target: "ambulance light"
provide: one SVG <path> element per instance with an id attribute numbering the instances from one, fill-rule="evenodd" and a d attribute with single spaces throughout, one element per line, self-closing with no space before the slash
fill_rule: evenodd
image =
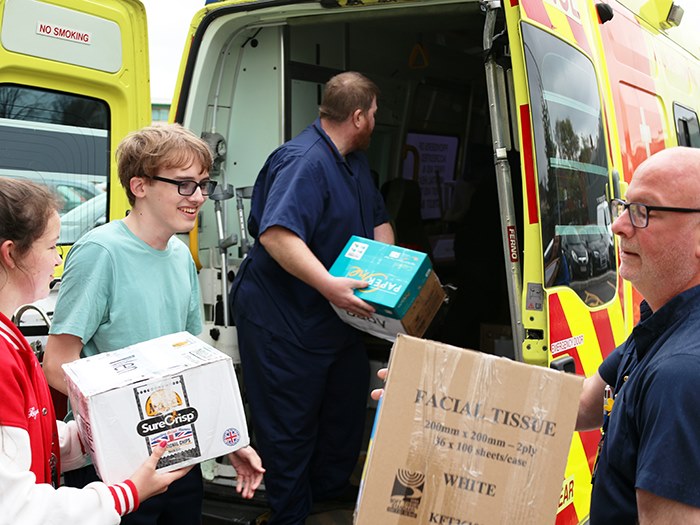
<path id="1" fill-rule="evenodd" d="M 668 27 L 676 27 L 680 25 L 684 13 L 684 9 L 679 5 L 673 2 L 669 11 L 669 13 L 666 19 L 666 23 Z"/>
<path id="2" fill-rule="evenodd" d="M 614 12 L 612 8 L 608 3 L 604 2 L 596 3 L 596 7 L 597 13 L 599 17 L 600 23 L 604 24 L 612 19 L 614 15 Z"/>

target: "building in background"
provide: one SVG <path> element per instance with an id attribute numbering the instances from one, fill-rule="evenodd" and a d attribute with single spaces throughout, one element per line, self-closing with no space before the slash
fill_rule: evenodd
<path id="1" fill-rule="evenodd" d="M 170 109 L 170 102 L 152 102 L 151 106 L 152 110 L 152 123 L 165 123 L 168 121 L 168 117 Z"/>

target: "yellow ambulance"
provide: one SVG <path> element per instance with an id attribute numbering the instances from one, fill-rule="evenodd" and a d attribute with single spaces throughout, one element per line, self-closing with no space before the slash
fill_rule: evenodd
<path id="1" fill-rule="evenodd" d="M 676 145 L 700 147 L 700 43 L 696 29 L 683 18 L 682 2 L 667 0 L 227 0 L 205 4 L 194 17 L 186 39 L 170 117 L 205 138 L 217 157 L 212 175 L 224 190 L 201 214 L 198 226 L 186 239 L 200 268 L 208 337 L 223 348 L 235 347 L 235 330 L 217 310 L 217 296 L 226 296 L 228 272 L 236 270 L 252 241 L 244 228 L 252 183 L 269 153 L 316 118 L 323 84 L 333 74 L 346 70 L 362 71 L 379 85 L 382 94 L 368 158 L 392 218 L 398 243 L 427 252 L 451 299 L 426 337 L 588 376 L 628 333 L 638 318 L 639 297 L 619 276 L 608 200 L 622 195 L 638 164 L 657 150 Z M 129 206 L 117 178 L 113 152 L 125 133 L 151 123 L 145 10 L 137 0 L 2 0 L 0 6 L 0 175 L 63 183 L 66 203 L 74 196 L 80 202 L 63 211 L 62 241 L 66 249 L 85 231 L 108 220 L 124 217 Z M 575 434 L 559 501 L 558 525 L 585 522 L 589 510 L 591 473 L 600 431 Z M 388 344 L 372 340 L 369 345 L 376 362 L 386 360 Z M 87 183 L 96 194 L 76 197 Z"/>

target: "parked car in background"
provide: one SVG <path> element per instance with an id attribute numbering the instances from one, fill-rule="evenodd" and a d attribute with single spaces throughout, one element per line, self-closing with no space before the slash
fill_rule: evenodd
<path id="1" fill-rule="evenodd" d="M 557 225 L 555 229 L 555 234 L 561 237 L 561 248 L 568 266 L 569 274 L 572 280 L 584 280 L 590 277 L 593 273 L 591 260 L 586 242 L 580 230 L 581 226 L 569 225 Z"/>
<path id="2" fill-rule="evenodd" d="M 572 280 L 585 280 L 596 275 L 601 275 L 614 267 L 614 261 L 611 257 L 611 249 L 612 241 L 611 234 L 606 227 L 596 224 L 586 225 L 559 225 L 555 227 L 556 236 L 560 236 L 561 250 L 566 260 Z"/>
<path id="3" fill-rule="evenodd" d="M 47 185 L 60 197 L 62 204 L 60 215 L 72 210 L 84 203 L 88 202 L 100 193 L 100 191 L 95 184 L 89 182 L 75 181 L 63 181 L 54 183 L 50 181 Z"/>
<path id="4" fill-rule="evenodd" d="M 106 184 L 106 177 L 65 174 L 49 174 L 29 171 L 9 170 L 0 170 L 0 176 L 30 180 L 33 182 L 45 185 L 61 199 L 61 208 L 58 213 L 62 215 L 87 202 L 104 191 Z"/>
<path id="5" fill-rule="evenodd" d="M 106 217 L 107 193 L 102 192 L 75 207 L 61 216 L 61 225 L 58 243 L 62 245 L 65 244 L 73 244 L 81 236 L 92 229 L 105 223 Z"/>
<path id="6" fill-rule="evenodd" d="M 588 252 L 592 270 L 594 275 L 598 275 L 607 272 L 612 266 L 612 261 L 610 255 L 611 237 L 606 229 L 597 225 L 592 225 L 586 228 L 586 233 L 582 234 L 585 240 Z"/>

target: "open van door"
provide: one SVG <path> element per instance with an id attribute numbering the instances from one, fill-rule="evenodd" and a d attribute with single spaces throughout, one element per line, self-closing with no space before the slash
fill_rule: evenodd
<path id="1" fill-rule="evenodd" d="M 92 2 L 81 0 L 4 0 L 0 5 L 0 176 L 25 178 L 46 184 L 61 197 L 63 204 L 61 215 L 70 214 L 71 219 L 62 230 L 59 242 L 66 250 L 79 234 L 106 221 L 109 210 L 112 218 L 124 217 L 128 206 L 127 197 L 117 182 L 114 150 L 126 133 L 151 123 L 146 12 L 137 0 L 103 0 Z"/>
<path id="2" fill-rule="evenodd" d="M 524 333 L 523 352 L 526 361 L 536 362 L 538 352 L 545 363 L 566 360 L 575 373 L 587 376 L 594 374 L 601 362 L 625 337 L 613 238 L 609 225 L 608 205 L 615 163 L 617 142 L 609 138 L 612 108 L 600 43 L 597 35 L 600 25 L 597 12 L 585 3 L 554 0 L 522 0 L 518 2 L 504 2 L 511 55 L 512 75 L 519 132 L 523 182 L 524 236 L 522 314 Z M 600 431 L 576 433 L 572 441 L 556 524 L 575 524 L 585 519 L 589 511 L 591 474 L 600 437 Z"/>

